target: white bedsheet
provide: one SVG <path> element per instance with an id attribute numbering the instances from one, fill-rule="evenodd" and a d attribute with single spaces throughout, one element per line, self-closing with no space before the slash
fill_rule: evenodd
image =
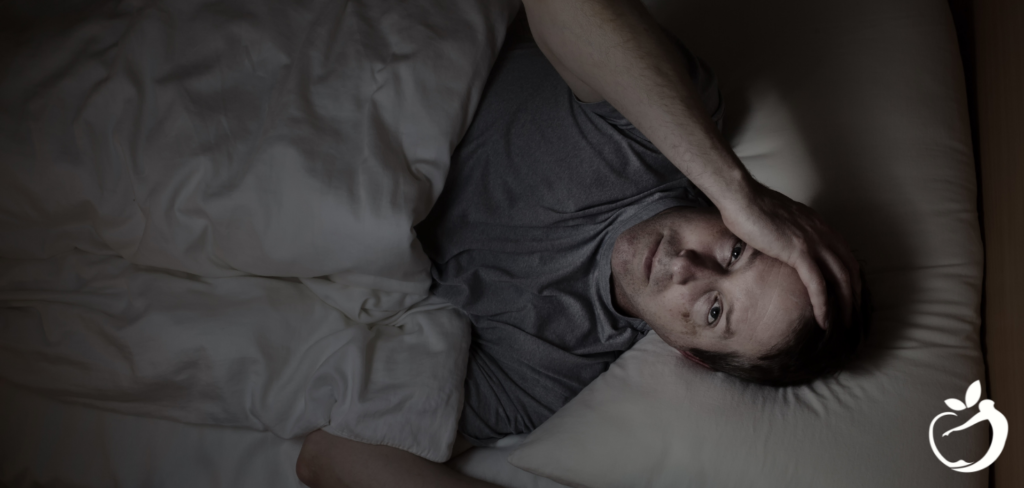
<path id="1" fill-rule="evenodd" d="M 283 438 L 301 436 L 318 428 L 359 440 L 396 446 L 436 461 L 448 459 L 460 408 L 469 334 L 464 315 L 429 297 L 429 265 L 411 227 L 425 216 L 443 187 L 451 152 L 466 129 L 516 3 L 466 0 L 228 1 L 140 1 L 90 1 L 64 5 L 8 4 L 1 13 L 26 27 L 3 46 L 0 114 L 0 379 L 58 398 L 120 412 L 195 423 L 269 430 Z"/>
<path id="2" fill-rule="evenodd" d="M 303 486 L 294 473 L 295 463 L 302 443 L 301 439 L 283 439 L 267 432 L 207 425 L 189 425 L 165 420 L 130 416 L 77 405 L 65 404 L 0 383 L 0 441 L 0 486 L 42 486 L 179 488 L 184 487 L 206 488 L 223 487 L 286 488 Z M 562 485 L 519 469 L 504 461 L 521 437 L 504 439 L 498 447 L 471 450 L 450 461 L 449 465 L 467 474 L 511 488 L 565 488 Z"/>
<path id="3" fill-rule="evenodd" d="M 295 462 L 302 444 L 302 439 L 283 439 L 268 432 L 208 425 L 192 425 L 160 419 L 130 416 L 77 405 L 65 404 L 0 384 L 0 485 L 13 488 L 31 486 L 109 488 L 115 487 L 148 488 L 189 488 L 240 487 L 297 488 L 303 486 L 295 474 Z"/>

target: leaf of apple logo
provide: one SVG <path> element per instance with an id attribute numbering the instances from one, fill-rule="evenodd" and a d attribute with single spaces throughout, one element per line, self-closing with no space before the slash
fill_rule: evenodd
<path id="1" fill-rule="evenodd" d="M 970 385 L 966 393 L 965 403 L 953 398 L 945 400 L 945 404 L 951 409 L 957 411 L 962 411 L 966 409 L 971 408 L 980 401 L 981 389 L 980 380 L 977 380 Z"/>
<path id="2" fill-rule="evenodd" d="M 980 380 L 977 380 L 971 384 L 968 389 L 965 397 L 966 407 L 970 408 L 977 404 L 980 398 L 981 394 L 981 387 Z"/>

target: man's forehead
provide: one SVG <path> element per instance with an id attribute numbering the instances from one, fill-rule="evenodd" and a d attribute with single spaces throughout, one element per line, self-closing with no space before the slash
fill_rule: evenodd
<path id="1" fill-rule="evenodd" d="M 800 285 L 798 275 L 794 279 L 795 271 L 790 272 L 786 264 L 763 256 L 752 268 L 741 284 L 738 297 L 735 317 L 731 317 L 730 325 L 733 330 L 743 329 L 743 342 L 747 342 L 751 348 L 770 349 L 794 325 L 794 321 L 803 315 L 802 310 L 805 299 L 796 292 L 807 293 L 793 286 L 793 281 Z"/>

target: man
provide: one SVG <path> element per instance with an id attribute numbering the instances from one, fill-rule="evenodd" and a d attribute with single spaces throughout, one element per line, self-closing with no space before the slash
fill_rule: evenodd
<path id="1" fill-rule="evenodd" d="M 613 0 L 525 1 L 536 45 L 507 48 L 494 68 L 475 120 L 455 155 L 444 193 L 418 232 L 434 264 L 435 292 L 468 312 L 475 326 L 460 433 L 475 444 L 534 429 L 610 364 L 649 328 L 694 361 L 752 380 L 774 384 L 796 383 L 833 369 L 856 345 L 857 331 L 849 326 L 859 286 L 856 263 L 838 239 L 807 209 L 755 183 L 717 133 L 714 122 L 722 110 L 716 87 L 706 68 L 662 32 L 639 3 Z M 299 460 L 300 479 L 313 486 L 488 486 L 396 449 L 353 442 L 321 433 L 310 434 Z M 824 340 L 827 335 L 855 340 Z M 826 293 L 826 274 L 833 293 Z"/>

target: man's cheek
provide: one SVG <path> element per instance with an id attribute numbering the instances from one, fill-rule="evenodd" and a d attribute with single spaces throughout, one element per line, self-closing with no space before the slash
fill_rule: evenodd
<path id="1" fill-rule="evenodd" d="M 663 303 L 659 309 L 659 315 L 662 319 L 662 323 L 685 335 L 693 335 L 696 331 L 696 322 L 693 318 L 691 310 L 685 306 L 685 300 L 681 297 L 675 297 Z"/>

